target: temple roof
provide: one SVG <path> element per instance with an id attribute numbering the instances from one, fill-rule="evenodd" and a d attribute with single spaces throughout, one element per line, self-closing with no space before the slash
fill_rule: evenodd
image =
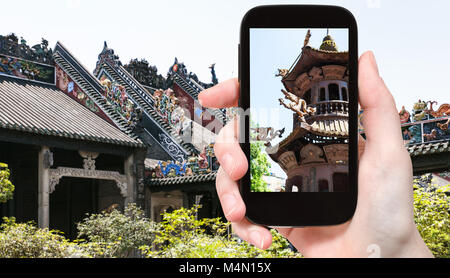
<path id="1" fill-rule="evenodd" d="M 298 126 L 283 140 L 278 144 L 280 148 L 285 146 L 294 140 L 300 137 L 304 136 L 309 132 L 316 135 L 328 137 L 348 137 L 348 121 L 345 119 L 333 119 L 331 120 L 318 120 L 314 122 L 310 125 L 303 122 Z"/>
<path id="2" fill-rule="evenodd" d="M 126 120 L 121 117 L 114 108 L 107 104 L 107 102 L 101 93 L 104 89 L 100 83 L 67 49 L 62 43 L 58 41 L 55 48 L 53 56 L 55 63 L 65 71 L 102 110 L 121 130 L 133 138 L 137 138 L 136 134 L 133 133 L 133 127 L 128 125 L 127 124 Z"/>
<path id="3" fill-rule="evenodd" d="M 150 103 L 155 102 L 152 96 L 148 93 L 148 89 L 144 87 L 121 65 L 120 61 L 116 58 L 113 60 L 109 58 L 104 58 L 97 61 L 97 66 L 94 72 L 95 75 L 99 75 L 103 70 L 117 82 L 124 86 L 126 89 L 128 96 L 135 100 L 139 107 L 145 111 L 160 127 L 169 134 L 172 140 L 173 140 L 182 147 L 184 152 L 189 153 L 196 153 L 199 151 L 189 142 L 185 142 L 180 135 L 178 135 L 172 126 L 165 122 L 163 118 L 159 115 L 154 107 L 150 106 Z M 98 56 L 107 55 L 105 54 L 101 54 Z M 114 57 L 117 57 L 115 54 Z"/>
<path id="4" fill-rule="evenodd" d="M 35 82 L 0 76 L 0 128 L 15 130 L 37 134 L 61 137 L 82 140 L 135 147 L 145 147 L 140 141 L 132 138 L 107 122 L 68 96 L 53 85 L 44 85 Z"/>
<path id="5" fill-rule="evenodd" d="M 313 48 L 307 45 L 302 48 L 302 52 L 288 72 L 283 78 L 282 81 L 286 87 L 286 82 L 293 81 L 301 74 L 310 70 L 314 66 L 319 66 L 333 64 L 346 65 L 348 62 L 349 55 L 348 51 L 340 52 L 337 51 L 321 50 Z"/>

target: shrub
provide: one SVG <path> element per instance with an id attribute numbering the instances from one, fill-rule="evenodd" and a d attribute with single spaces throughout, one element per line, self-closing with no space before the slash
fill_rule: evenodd
<path id="1" fill-rule="evenodd" d="M 56 231 L 55 230 L 41 229 L 37 228 L 32 222 L 24 223 L 16 223 L 14 218 L 5 218 L 2 219 L 4 223 L 0 225 L 0 257 L 5 258 L 54 258 L 77 257 L 86 257 L 88 256 L 76 243 L 71 243 Z"/>
<path id="2" fill-rule="evenodd" d="M 146 257 L 161 258 L 220 258 L 283 257 L 299 257 L 300 255 L 287 249 L 289 242 L 274 230 L 271 231 L 274 236 L 274 243 L 271 248 L 265 251 L 257 248 L 245 242 L 241 242 L 226 233 L 230 226 L 229 222 L 225 223 L 219 218 L 207 219 L 209 218 L 199 219 L 195 217 L 198 207 L 194 207 L 190 209 L 182 208 L 169 213 L 164 213 L 162 222 L 158 224 L 153 246 L 141 246 L 141 250 Z"/>
<path id="3" fill-rule="evenodd" d="M 449 219 L 450 202 L 449 198 L 445 193 L 450 191 L 450 185 L 438 187 L 430 182 L 424 185 L 423 182 L 424 177 L 421 178 L 414 181 L 414 214 L 416 224 L 421 235 L 428 247 L 436 257 L 450 257 L 450 217 Z"/>
<path id="4" fill-rule="evenodd" d="M 81 222 L 77 224 L 78 232 L 79 230 L 77 242 L 89 253 L 94 257 L 129 257 L 142 245 L 150 245 L 154 238 L 155 223 L 145 217 L 144 212 L 133 203 L 126 206 L 124 213 L 114 209 L 111 213 L 104 212 L 99 214 L 93 214 L 86 218 Z"/>

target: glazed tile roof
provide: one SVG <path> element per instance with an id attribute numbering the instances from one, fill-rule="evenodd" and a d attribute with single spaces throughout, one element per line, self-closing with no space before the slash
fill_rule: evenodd
<path id="1" fill-rule="evenodd" d="M 185 184 L 203 182 L 216 180 L 217 172 L 210 172 L 212 173 L 205 174 L 189 175 L 176 177 L 158 178 L 154 178 L 148 179 L 148 184 L 151 186 L 163 186 L 179 184 Z"/>
<path id="2" fill-rule="evenodd" d="M 450 152 L 450 142 L 448 141 L 442 141 L 438 142 L 434 141 L 436 142 L 422 143 L 423 144 L 406 145 L 407 149 L 411 156 L 423 155 L 428 154 L 433 154 L 446 152 Z"/>
<path id="3" fill-rule="evenodd" d="M 105 121 L 52 85 L 42 85 L 34 82 L 30 82 L 12 78 L 0 77 L 0 128 L 53 136 L 120 145 L 136 147 L 145 147 L 139 140 L 134 139 Z"/>

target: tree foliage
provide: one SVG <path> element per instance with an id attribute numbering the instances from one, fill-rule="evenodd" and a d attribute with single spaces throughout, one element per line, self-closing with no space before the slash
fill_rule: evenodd
<path id="1" fill-rule="evenodd" d="M 264 144 L 261 142 L 250 142 L 250 163 L 251 185 L 251 191 L 256 192 L 268 192 L 267 183 L 261 178 L 265 175 L 269 174 L 270 163 L 267 156 L 264 151 Z"/>
<path id="2" fill-rule="evenodd" d="M 14 186 L 10 180 L 9 181 L 10 173 L 10 172 L 8 168 L 8 165 L 4 163 L 0 163 L 0 203 L 4 203 L 13 198 Z"/>
<path id="3" fill-rule="evenodd" d="M 424 176 L 420 179 L 416 179 L 414 182 L 414 213 L 416 225 L 421 235 L 428 247 L 436 257 L 450 257 L 450 219 L 449 215 L 450 207 L 450 200 L 446 193 L 450 192 L 450 184 L 446 186 L 438 186 L 429 182 L 423 183 Z"/>

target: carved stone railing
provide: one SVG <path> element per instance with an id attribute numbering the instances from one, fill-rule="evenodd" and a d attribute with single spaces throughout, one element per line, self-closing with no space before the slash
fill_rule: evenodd
<path id="1" fill-rule="evenodd" d="M 315 114 L 310 117 L 317 116 L 348 116 L 348 103 L 349 102 L 345 101 L 331 100 L 333 101 L 328 101 L 318 102 L 309 106 L 316 108 L 316 110 Z"/>

